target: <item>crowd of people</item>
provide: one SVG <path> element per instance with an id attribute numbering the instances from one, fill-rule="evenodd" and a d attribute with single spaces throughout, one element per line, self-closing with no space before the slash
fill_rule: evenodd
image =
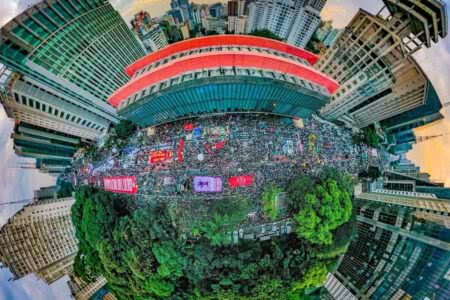
<path id="1" fill-rule="evenodd" d="M 367 170 L 369 166 L 376 166 L 383 170 L 387 163 L 382 154 L 364 145 L 353 144 L 351 131 L 323 121 L 317 118 L 302 120 L 272 116 L 244 114 L 225 115 L 174 122 L 147 129 L 137 130 L 135 134 L 129 138 L 125 147 L 104 152 L 97 161 L 90 160 L 86 157 L 76 160 L 72 172 L 75 182 L 102 186 L 102 177 L 125 176 L 136 176 L 139 195 L 163 197 L 205 197 L 210 198 L 237 195 L 253 198 L 260 197 L 262 190 L 269 184 L 285 187 L 293 176 L 300 173 L 314 175 L 319 173 L 324 167 L 332 167 L 355 176 L 359 173 Z M 218 177 L 222 179 L 222 189 L 213 193 L 196 193 L 193 184 L 193 176 Z M 227 183 L 230 177 L 241 175 L 252 176 L 253 180 L 249 186 L 233 187 Z"/>

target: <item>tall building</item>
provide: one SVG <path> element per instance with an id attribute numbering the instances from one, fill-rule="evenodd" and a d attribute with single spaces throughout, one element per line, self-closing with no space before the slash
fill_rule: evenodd
<path id="1" fill-rule="evenodd" d="M 224 34 L 225 32 L 225 19 L 220 17 L 216 17 L 206 16 L 207 17 L 202 17 L 202 26 L 206 32 L 206 33 L 215 32 L 220 34 Z"/>
<path id="2" fill-rule="evenodd" d="M 168 42 L 167 38 L 162 29 L 158 24 L 154 24 L 153 26 L 146 31 L 143 35 L 141 39 L 146 49 L 150 52 L 154 52 L 167 46 Z"/>
<path id="3" fill-rule="evenodd" d="M 111 123 L 111 118 L 106 114 L 93 112 L 86 106 L 81 105 L 71 98 L 50 88 L 46 85 L 42 85 L 27 76 L 20 76 L 20 73 L 12 72 L 7 82 L 8 86 L 0 93 L 0 102 L 2 103 L 8 117 L 15 119 L 18 122 L 24 122 L 47 129 L 78 137 L 84 140 L 95 140 L 99 138 L 107 132 Z"/>
<path id="4" fill-rule="evenodd" d="M 14 141 L 14 148 L 17 154 L 24 157 L 35 158 L 36 160 L 36 167 L 51 174 L 59 174 L 63 173 L 65 169 L 69 167 L 73 156 L 77 150 L 85 144 L 80 138 L 61 133 L 61 132 L 50 130 L 37 126 L 23 122 L 21 122 L 15 126 L 14 131 L 11 135 Z"/>
<path id="5" fill-rule="evenodd" d="M 228 11 L 227 15 L 228 17 L 233 16 L 238 16 L 238 1 L 236 0 L 230 0 L 232 1 L 228 1 L 227 9 Z"/>
<path id="6" fill-rule="evenodd" d="M 246 35 L 219 35 L 191 39 L 174 44 L 148 55 L 125 69 L 132 79 L 131 83 L 117 90 L 110 98 L 110 103 L 117 107 L 121 116 L 143 127 L 169 122 L 179 119 L 214 113 L 239 112 L 256 112 L 304 118 L 315 112 L 327 102 L 330 96 L 338 87 L 337 83 L 311 67 L 317 60 L 317 56 L 303 49 L 274 40 Z"/>
<path id="7" fill-rule="evenodd" d="M 328 276 L 325 286 L 332 299 L 342 300 L 355 299 L 431 299 L 442 300 L 450 298 L 450 279 L 449 275 L 450 261 L 450 202 L 445 200 L 420 197 L 413 193 L 404 192 L 400 195 L 381 191 L 376 193 L 363 193 L 356 196 L 357 200 L 355 204 L 357 212 L 357 239 L 351 243 L 336 272 Z"/>
<path id="8" fill-rule="evenodd" d="M 174 9 L 179 9 L 182 15 L 183 20 L 179 20 L 179 22 L 189 22 L 191 19 L 191 14 L 189 0 L 172 0 L 171 3 L 171 8 Z"/>
<path id="9" fill-rule="evenodd" d="M 209 7 L 209 15 L 214 18 L 218 18 L 223 17 L 223 13 L 224 7 L 222 3 L 218 2 L 219 3 L 214 4 Z"/>
<path id="10" fill-rule="evenodd" d="M 107 282 L 104 277 L 99 277 L 95 282 L 88 283 L 77 277 L 73 275 L 70 275 L 70 279 L 67 283 L 72 296 L 76 300 L 89 300 L 96 293 L 105 286 Z"/>
<path id="11" fill-rule="evenodd" d="M 249 16 L 247 28 L 247 34 L 255 30 L 268 29 L 278 36 L 287 41 L 287 43 L 300 47 L 305 48 L 308 42 L 316 30 L 320 23 L 320 13 L 327 0 L 260 0 L 251 3 L 249 6 Z"/>
<path id="12" fill-rule="evenodd" d="M 446 7 L 443 2 L 434 0 L 423 1 L 420 6 L 410 6 L 411 2 L 384 0 L 386 8 L 376 15 L 360 10 L 334 44 L 326 53 L 317 64 L 317 68 L 341 83 L 341 88 L 332 98 L 331 102 L 321 110 L 322 116 L 329 120 L 338 120 L 350 126 L 364 127 L 414 109 L 426 105 L 429 93 L 433 88 L 424 73 L 411 55 L 419 50 L 424 46 L 429 47 L 447 35 L 447 22 Z M 388 16 L 384 13 L 386 9 Z"/>
<path id="13" fill-rule="evenodd" d="M 76 254 L 78 241 L 75 236 L 75 230 L 72 223 L 71 216 L 71 207 L 75 200 L 72 197 L 56 199 L 52 197 L 44 199 L 38 199 L 34 202 L 25 206 L 9 220 L 0 230 L 0 259 L 5 266 L 9 267 L 16 280 L 33 272 L 49 284 L 72 271 L 73 260 Z"/>
<path id="14" fill-rule="evenodd" d="M 227 27 L 228 32 L 236 34 L 244 34 L 245 32 L 247 22 L 248 18 L 247 16 L 229 16 L 227 19 Z"/>
<path id="15" fill-rule="evenodd" d="M 40 2 L 30 7 L 1 28 L 0 62 L 24 76 L 24 80 L 38 87 L 47 87 L 54 95 L 62 94 L 69 101 L 87 111 L 101 116 L 110 122 L 118 122 L 116 111 L 107 103 L 107 99 L 114 90 L 128 81 L 128 77 L 123 73 L 123 69 L 132 62 L 146 54 L 117 11 L 113 9 L 110 3 L 102 0 L 50 0 Z"/>

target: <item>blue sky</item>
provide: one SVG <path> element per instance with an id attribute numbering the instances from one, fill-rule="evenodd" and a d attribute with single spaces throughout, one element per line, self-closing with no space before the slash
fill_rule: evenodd
<path id="1" fill-rule="evenodd" d="M 24 162 L 23 158 L 17 158 L 12 149 L 12 143 L 9 137 L 13 127 L 13 122 L 7 119 L 4 109 L 0 107 L 0 203 L 25 199 L 32 197 L 34 190 L 54 183 L 54 178 L 39 173 L 35 171 L 7 168 L 17 162 Z M 8 281 L 12 274 L 6 269 L 0 269 L 0 300 L 26 300 L 30 299 L 47 300 L 56 300 L 70 299 L 68 290 L 64 278 L 49 287 L 32 275 L 13 282 Z M 443 101 L 450 101 L 450 38 L 448 37 L 437 46 L 422 51 L 415 56 L 435 86 L 440 96 Z M 415 146 L 411 154 L 411 158 L 436 178 L 447 180 L 450 185 L 450 136 L 446 139 L 442 139 L 438 147 L 431 144 L 424 144 Z M 360 7 L 371 12 L 377 12 L 382 6 L 381 0 L 329 0 L 323 12 L 323 19 L 333 19 L 336 27 L 344 27 L 351 19 Z M 110 2 L 117 8 L 127 22 L 140 9 L 146 10 L 153 16 L 159 16 L 169 8 L 169 0 L 111 0 Z M 0 0 L 0 27 L 29 6 L 40 1 L 34 0 Z M 10 216 L 20 209 L 22 205 L 13 205 L 11 206 L 0 206 L 0 227 L 4 224 Z M 450 132 L 449 114 L 445 112 L 448 118 L 436 127 L 433 132 Z M 430 146 L 434 149 L 441 149 L 441 153 L 432 152 L 440 159 L 437 167 L 431 163 L 429 152 Z M 218 0 L 200 0 L 192 2 L 201 3 L 214 3 Z M 422 129 L 421 134 L 427 134 L 427 129 Z M 445 1 L 450 7 L 450 0 Z"/>

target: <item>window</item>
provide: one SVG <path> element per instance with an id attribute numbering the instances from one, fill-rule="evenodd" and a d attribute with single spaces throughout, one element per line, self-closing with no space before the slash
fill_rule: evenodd
<path id="1" fill-rule="evenodd" d="M 34 100 L 33 99 L 29 99 L 29 106 L 34 107 Z"/>
<path id="2" fill-rule="evenodd" d="M 22 101 L 23 106 L 24 105 L 27 105 L 27 98 L 26 97 L 22 95 L 21 97 Z"/>
<path id="3" fill-rule="evenodd" d="M 34 104 L 36 104 L 35 108 L 39 110 L 40 110 L 41 106 L 40 107 L 40 102 L 36 101 L 36 103 Z"/>
<path id="4" fill-rule="evenodd" d="M 14 98 L 17 103 L 21 102 L 20 101 L 19 97 L 17 93 L 14 93 Z"/>

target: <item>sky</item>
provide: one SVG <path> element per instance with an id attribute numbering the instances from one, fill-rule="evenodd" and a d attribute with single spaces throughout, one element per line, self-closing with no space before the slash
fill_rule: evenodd
<path id="1" fill-rule="evenodd" d="M 55 178 L 39 173 L 34 170 L 25 170 L 7 167 L 27 160 L 17 157 L 14 153 L 10 136 L 14 123 L 8 119 L 1 105 L 0 108 L 0 203 L 32 198 L 34 189 L 54 184 Z M 63 278 L 49 287 L 32 275 L 13 282 L 8 281 L 12 274 L 6 269 L 0 269 L 0 299 L 15 300 L 59 300 L 70 299 L 66 282 L 67 278 Z M 415 145 L 408 155 L 423 171 L 430 173 L 433 179 L 444 181 L 450 187 L 450 134 L 421 144 Z M 447 38 L 431 48 L 423 50 L 416 55 L 417 60 L 429 77 L 436 89 L 442 102 L 450 101 L 450 37 Z M 335 27 L 343 28 L 352 18 L 360 7 L 375 14 L 382 6 L 381 0 L 328 0 L 322 14 L 323 20 L 333 19 Z M 127 23 L 137 11 L 144 10 L 148 11 L 151 16 L 161 16 L 169 7 L 170 0 L 109 0 L 120 13 Z M 38 2 L 37 0 L 0 0 L 0 27 L 29 6 Z M 443 112 L 447 118 L 435 124 L 416 130 L 416 134 L 421 136 L 450 133 L 450 112 Z M 16 212 L 21 209 L 22 205 L 0 205 L 0 227 Z M 194 3 L 216 3 L 218 0 L 198 0 Z M 449 7 L 450 0 L 444 0 Z"/>

